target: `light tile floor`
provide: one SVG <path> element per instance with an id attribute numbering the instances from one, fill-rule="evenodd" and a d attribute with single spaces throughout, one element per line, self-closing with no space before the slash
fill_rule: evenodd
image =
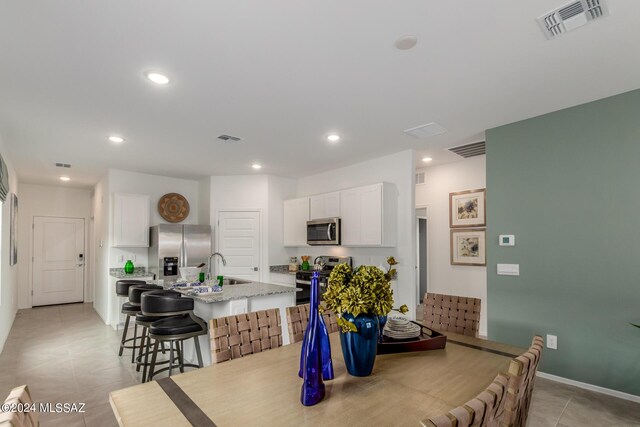
<path id="1" fill-rule="evenodd" d="M 13 387 L 27 383 L 36 402 L 86 402 L 85 414 L 41 414 L 42 426 L 79 426 L 96 427 L 117 425 L 108 401 L 108 395 L 110 391 L 137 384 L 141 376 L 130 362 L 129 351 L 118 357 L 120 335 L 101 321 L 90 304 L 72 304 L 31 309 L 19 311 L 3 351 L 0 355 L 0 397 L 6 396 Z M 528 427 L 556 426 L 560 427 L 577 426 L 640 426 L 640 404 L 630 402 L 579 389 L 547 380 L 537 379 Z"/>

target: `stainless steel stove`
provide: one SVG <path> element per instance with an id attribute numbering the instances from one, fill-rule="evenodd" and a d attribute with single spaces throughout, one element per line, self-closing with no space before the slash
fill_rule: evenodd
<path id="1" fill-rule="evenodd" d="M 322 295 L 326 289 L 328 279 L 331 272 L 335 266 L 342 263 L 346 263 L 350 266 L 352 266 L 352 257 L 317 256 L 314 261 L 314 265 L 318 264 L 322 265 L 322 269 L 319 270 L 320 282 L 320 299 L 322 299 Z M 310 302 L 311 284 L 311 277 L 314 270 L 304 271 L 301 270 L 296 273 L 296 286 L 302 289 L 302 291 L 296 293 L 296 304 L 305 304 Z"/>

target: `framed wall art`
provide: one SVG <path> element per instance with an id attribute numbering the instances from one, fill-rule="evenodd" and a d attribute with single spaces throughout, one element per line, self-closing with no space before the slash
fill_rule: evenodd
<path id="1" fill-rule="evenodd" d="M 478 189 L 449 193 L 450 228 L 482 227 L 486 226 L 486 189 Z"/>
<path id="2" fill-rule="evenodd" d="M 486 229 L 450 229 L 451 237 L 450 245 L 451 249 L 451 265 L 481 266 L 486 266 Z"/>

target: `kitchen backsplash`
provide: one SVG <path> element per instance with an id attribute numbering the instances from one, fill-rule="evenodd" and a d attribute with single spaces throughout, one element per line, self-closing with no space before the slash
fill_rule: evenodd
<path id="1" fill-rule="evenodd" d="M 115 268 L 123 267 L 128 259 L 131 259 L 135 267 L 148 267 L 148 248 L 116 248 L 112 247 L 110 251 L 110 267 Z"/>
<path id="2" fill-rule="evenodd" d="M 284 274 L 289 272 L 289 265 L 287 264 L 283 265 L 274 265 L 270 266 L 270 272 L 273 273 L 280 273 Z"/>

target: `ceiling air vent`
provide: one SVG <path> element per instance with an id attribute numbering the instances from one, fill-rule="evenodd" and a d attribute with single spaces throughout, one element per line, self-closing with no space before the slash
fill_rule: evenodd
<path id="1" fill-rule="evenodd" d="M 433 136 L 445 133 L 447 129 L 438 124 L 433 122 L 427 124 L 404 130 L 403 132 L 416 138 L 424 138 Z"/>
<path id="2" fill-rule="evenodd" d="M 241 138 L 224 134 L 219 136 L 218 135 L 217 139 L 227 142 L 237 142 L 241 140 Z"/>
<path id="3" fill-rule="evenodd" d="M 468 158 L 486 154 L 485 147 L 485 143 L 483 140 L 482 142 L 478 142 L 466 145 L 450 148 L 448 150 L 464 158 Z"/>
<path id="4" fill-rule="evenodd" d="M 415 184 L 417 185 L 421 185 L 425 183 L 425 174 L 424 172 L 420 172 L 415 174 Z"/>
<path id="5" fill-rule="evenodd" d="M 538 18 L 538 21 L 543 31 L 548 39 L 554 38 L 557 36 L 580 27 L 596 19 L 609 15 L 608 10 L 603 0 L 577 0 L 548 13 Z"/>
<path id="6" fill-rule="evenodd" d="M 71 165 L 70 164 L 60 163 L 55 163 L 56 168 L 57 167 L 64 168 L 71 168 Z"/>

